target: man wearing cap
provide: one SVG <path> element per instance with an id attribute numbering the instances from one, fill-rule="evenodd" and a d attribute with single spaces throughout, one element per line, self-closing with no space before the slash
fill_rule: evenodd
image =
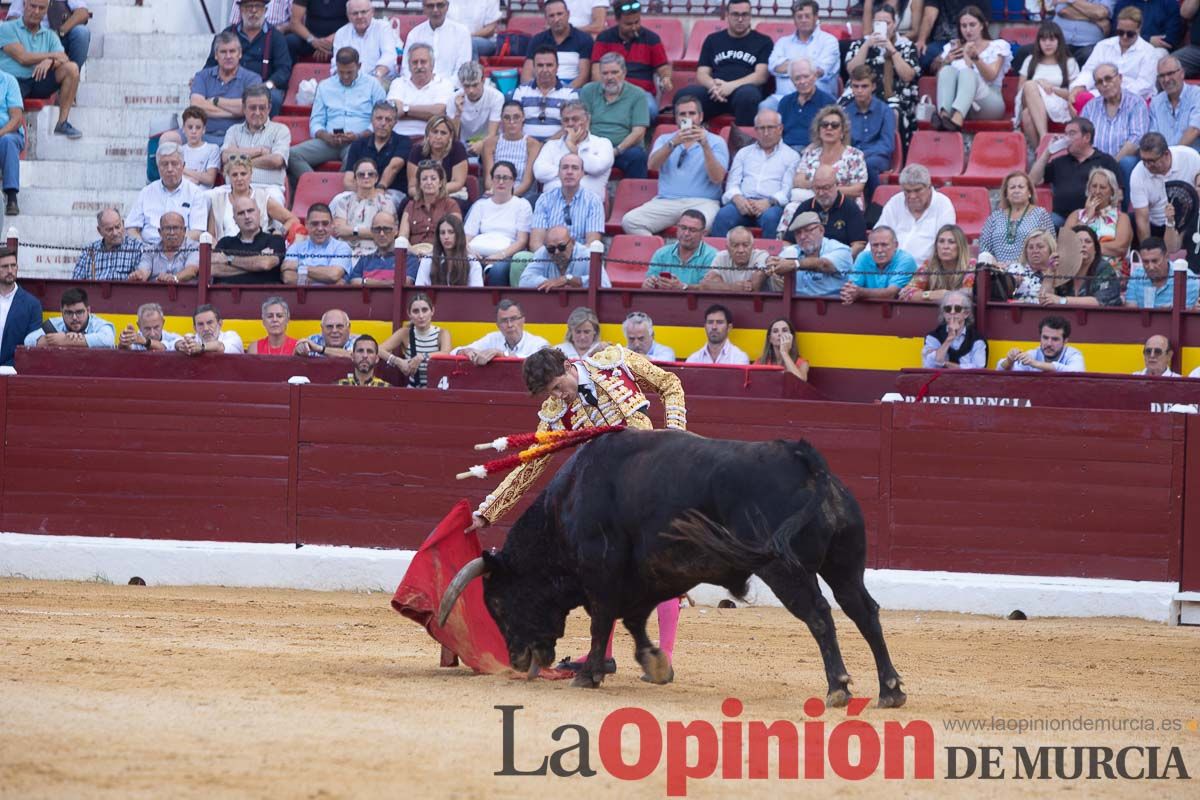
<path id="1" fill-rule="evenodd" d="M 838 295 L 851 269 L 850 247 L 842 243 L 824 236 L 824 226 L 819 216 L 812 211 L 797 215 L 791 227 L 797 233 L 797 244 L 785 248 L 779 256 L 773 256 L 767 260 L 767 266 L 773 276 L 770 284 L 773 291 L 783 291 L 782 276 L 795 271 L 795 292 L 797 296 L 820 297 L 833 297 Z"/>
<path id="2" fill-rule="evenodd" d="M 1181 377 L 1179 373 L 1173 371 L 1169 368 L 1173 357 L 1173 351 L 1168 338 L 1162 335 L 1155 335 L 1148 338 L 1143 348 L 1144 368 L 1133 375 L 1144 376 Z"/>

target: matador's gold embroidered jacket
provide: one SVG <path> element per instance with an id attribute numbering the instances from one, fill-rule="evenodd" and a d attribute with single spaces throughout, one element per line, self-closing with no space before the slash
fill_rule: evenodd
<path id="1" fill-rule="evenodd" d="M 539 431 L 585 428 L 624 424 L 631 428 L 649 430 L 654 428 L 647 414 L 649 404 L 645 392 L 655 391 L 664 402 L 667 428 L 686 430 L 686 410 L 684 393 L 678 376 L 655 365 L 643 356 L 617 344 L 573 362 L 580 374 L 579 385 L 591 389 L 597 400 L 597 406 L 590 406 L 578 395 L 569 408 L 558 398 L 548 397 L 539 411 Z M 492 524 L 515 505 L 526 490 L 534 484 L 552 456 L 545 456 L 529 462 L 512 471 L 480 505 L 476 512 Z"/>

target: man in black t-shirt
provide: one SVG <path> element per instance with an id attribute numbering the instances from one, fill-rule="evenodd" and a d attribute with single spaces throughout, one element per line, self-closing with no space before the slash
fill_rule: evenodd
<path id="1" fill-rule="evenodd" d="M 397 118 L 396 108 L 390 101 L 379 101 L 373 108 L 371 121 L 372 135 L 356 139 L 350 146 L 342 166 L 344 175 L 343 188 L 347 191 L 355 191 L 354 168 L 360 159 L 368 158 L 374 161 L 379 175 L 377 186 L 402 194 L 407 187 L 406 159 L 413 147 L 409 136 L 394 133 L 393 129 Z"/>
<path id="2" fill-rule="evenodd" d="M 1119 166 L 1113 157 L 1093 147 L 1095 129 L 1090 120 L 1078 117 L 1067 122 L 1065 135 L 1059 143 L 1047 148 L 1035 159 L 1030 169 L 1030 176 L 1035 186 L 1045 182 L 1051 186 L 1053 200 L 1052 215 L 1056 227 L 1061 227 L 1071 212 L 1084 208 L 1087 200 L 1087 186 L 1092 169 L 1099 167 L 1107 169 L 1120 176 Z"/>
<path id="3" fill-rule="evenodd" d="M 752 126 L 760 102 L 770 93 L 766 91 L 769 78 L 768 60 L 774 44 L 769 37 L 752 30 L 750 0 L 732 0 L 726 5 L 727 30 L 714 32 L 704 39 L 699 59 L 696 79 L 699 86 L 687 86 L 677 94 L 676 98 L 691 95 L 701 99 L 705 119 L 711 120 L 717 115 L 733 113 L 737 125 Z"/>
<path id="4" fill-rule="evenodd" d="M 919 23 L 914 20 L 914 26 L 918 31 L 916 46 L 920 59 L 920 65 L 923 72 L 928 73 L 933 60 L 941 54 L 946 43 L 953 39 L 959 38 L 958 29 L 958 17 L 967 6 L 974 6 L 979 9 L 984 17 L 990 20 L 990 7 L 985 3 L 980 3 L 976 0 L 929 0 L 924 7 L 922 17 Z"/>
<path id="5" fill-rule="evenodd" d="M 214 284 L 281 284 L 282 280 L 280 267 L 287 245 L 281 236 L 266 233 L 261 227 L 259 208 L 252 197 L 238 197 L 233 200 L 232 207 L 235 221 L 239 229 L 238 236 L 226 236 L 219 240 L 214 249 L 211 266 Z"/>
<path id="6" fill-rule="evenodd" d="M 293 65 L 317 51 L 324 60 L 329 60 L 333 54 L 333 43 L 334 35 L 338 29 L 349 23 L 346 11 L 347 0 L 293 0 L 291 31 L 287 35 L 287 41 Z"/>

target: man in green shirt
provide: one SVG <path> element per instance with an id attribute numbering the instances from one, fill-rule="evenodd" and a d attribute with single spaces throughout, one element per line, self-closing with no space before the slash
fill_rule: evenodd
<path id="1" fill-rule="evenodd" d="M 580 100 L 591 113 L 590 133 L 608 139 L 614 146 L 614 167 L 621 170 L 625 178 L 642 179 L 647 178 L 647 153 L 642 143 L 650 122 L 644 90 L 626 81 L 626 66 L 624 58 L 617 52 L 603 55 L 599 62 L 600 81 L 587 84 L 579 92 Z"/>
<path id="2" fill-rule="evenodd" d="M 49 9 L 49 0 L 27 0 L 21 19 L 10 20 L 0 25 L 0 70 L 16 77 L 23 99 L 46 99 L 58 92 L 59 120 L 53 132 L 76 140 L 83 135 L 67 119 L 74 104 L 80 80 L 79 67 L 69 59 L 57 34 L 51 29 L 41 27 Z"/>
<path id="3" fill-rule="evenodd" d="M 658 249 L 652 256 L 643 288 L 684 290 L 701 282 L 717 255 L 717 251 L 703 240 L 707 227 L 704 215 L 696 210 L 690 209 L 683 212 L 677 224 L 677 242 Z"/>

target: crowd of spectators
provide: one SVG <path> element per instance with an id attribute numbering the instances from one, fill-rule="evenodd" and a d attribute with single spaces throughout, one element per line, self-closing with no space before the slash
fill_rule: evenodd
<path id="1" fill-rule="evenodd" d="M 534 36 L 510 100 L 488 81 L 479 59 L 497 52 L 503 17 L 496 1 L 424 0 L 425 19 L 404 38 L 364 0 L 237 0 L 229 27 L 215 36 L 209 59 L 192 80 L 180 128 L 162 135 L 154 159 L 159 177 L 142 190 L 127 216 L 110 207 L 97 214 L 99 239 L 83 248 L 72 275 L 79 280 L 189 281 L 199 274 L 197 238 L 211 234 L 213 283 L 367 285 L 393 282 L 391 242 L 406 241 L 405 283 L 417 286 L 514 286 L 546 290 L 588 285 L 590 246 L 603 239 L 614 170 L 628 180 L 657 175 L 657 193 L 618 220 L 625 234 L 672 236 L 650 259 L 642 286 L 669 291 L 779 292 L 788 279 L 799 297 L 937 302 L 940 322 L 924 357 L 940 365 L 980 359 L 970 317 L 977 254 L 999 299 L 1047 305 L 1171 306 L 1171 261 L 1184 242 L 1178 196 L 1190 192 L 1193 229 L 1200 167 L 1200 90 L 1184 78 L 1200 71 L 1200 47 L 1185 42 L 1181 15 L 1197 16 L 1187 1 L 1174 14 L 1155 3 L 1064 1 L 1025 49 L 993 37 L 987 10 L 956 0 L 927 2 L 905 32 L 893 5 L 866 6 L 863 38 L 842 45 L 823 29 L 815 0 L 798 0 L 791 9 L 795 31 L 775 41 L 754 29 L 750 0 L 728 0 L 723 25 L 701 43 L 694 85 L 678 86 L 660 37 L 643 25 L 641 2 L 546 2 L 546 30 Z M 1010 172 L 996 187 L 1000 200 L 974 243 L 959 229 L 954 205 L 925 167 L 912 161 L 895 177 L 901 191 L 873 204 L 881 178 L 917 130 L 917 81 L 923 73 L 937 78 L 931 127 L 958 132 L 972 119 L 1011 119 L 1030 144 L 1029 169 Z M 17 211 L 8 166 L 23 146 L 20 99 L 59 93 L 59 134 L 78 136 L 68 117 L 86 50 L 86 3 L 68 2 L 69 17 L 47 21 L 47 0 L 26 0 L 0 28 L 0 73 L 17 83 L 0 112 L 0 152 L 11 214 Z M 278 117 L 296 63 L 313 57 L 330 62 L 312 97 L 307 139 L 296 143 Z M 704 319 L 709 343 L 688 360 L 748 364 L 749 358 L 728 341 L 731 313 L 718 303 Z M 288 208 L 302 178 L 330 161 L 341 167 L 340 189 L 296 215 Z M 808 366 L 795 350 L 795 332 L 772 325 L 761 358 L 799 374 Z M 255 348 L 311 351 L 286 337 L 285 302 Z M 475 360 L 522 345 L 501 327 L 501 340 L 462 350 Z M 1001 97 L 1001 81 L 1012 68 L 1021 79 L 1014 110 Z M 649 137 L 668 92 L 674 124 Z M 1200 279 L 1188 273 L 1186 302 L 1194 308 Z M 706 122 L 718 117 L 737 126 L 722 136 Z M 392 364 L 389 341 L 375 343 L 376 358 Z M 1037 186 L 1051 189 L 1051 208 L 1038 206 Z M 1021 358 L 1006 357 L 1007 369 L 1027 366 Z M 1066 133 L 1043 140 L 1059 124 Z"/>

